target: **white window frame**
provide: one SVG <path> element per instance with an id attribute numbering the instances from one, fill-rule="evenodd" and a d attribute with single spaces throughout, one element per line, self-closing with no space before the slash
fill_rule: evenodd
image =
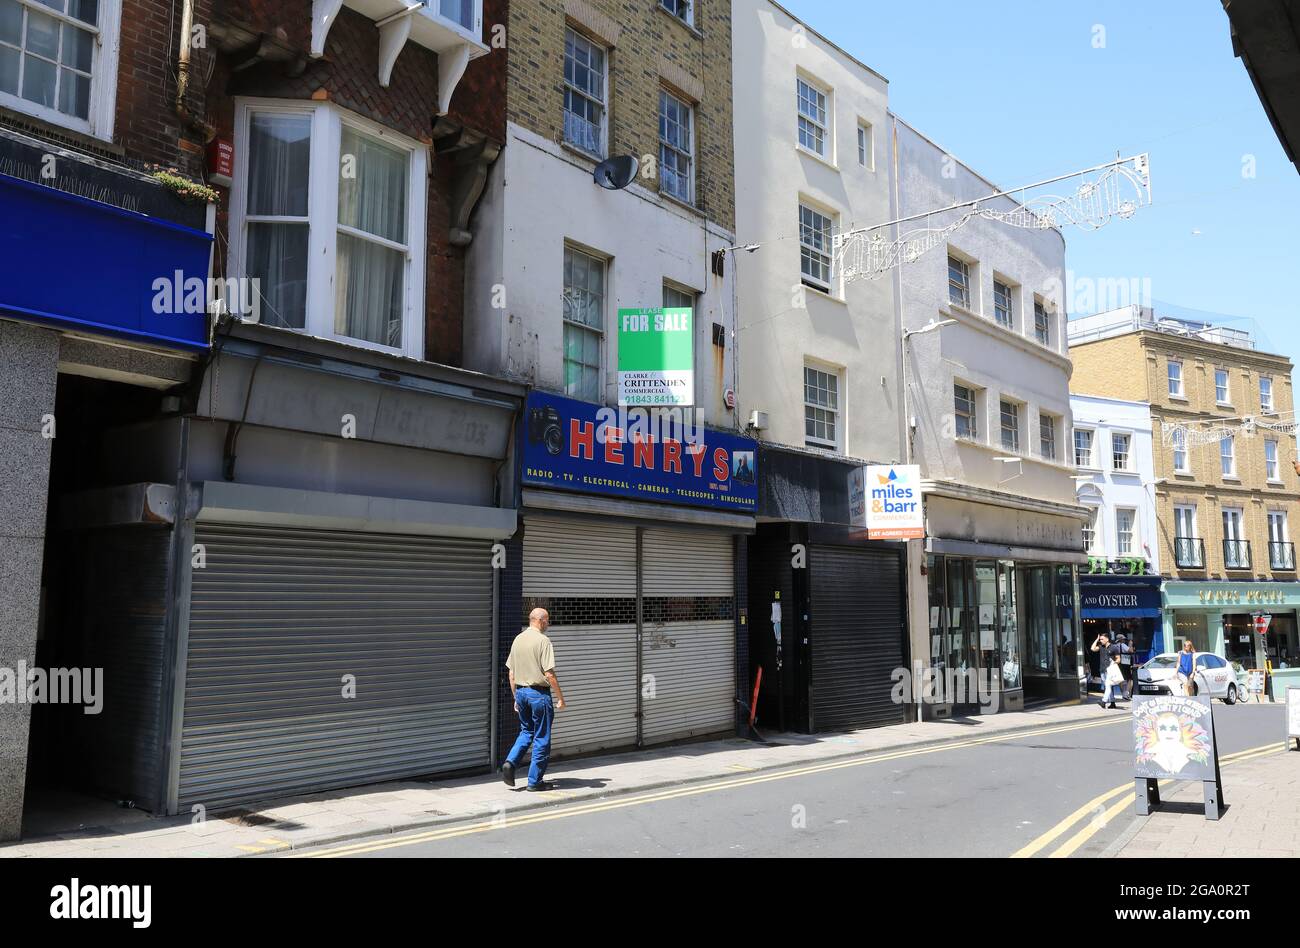
<path id="1" fill-rule="evenodd" d="M 606 402 L 607 388 L 605 380 L 608 346 L 609 313 L 611 298 L 611 258 L 567 241 L 563 244 L 561 256 L 561 367 L 562 387 L 568 397 L 586 401 L 589 396 L 583 392 L 568 392 L 566 363 L 567 341 L 564 336 L 570 326 L 575 327 L 575 331 L 598 334 L 597 391 L 591 398 L 597 405 Z M 564 257 L 567 253 L 579 254 L 602 266 L 602 304 L 600 310 L 600 327 L 593 326 L 583 322 L 566 318 L 563 297 L 568 288 L 564 281 L 563 271 Z"/>
<path id="2" fill-rule="evenodd" d="M 1230 373 L 1227 369 L 1215 368 L 1215 394 L 1216 404 L 1221 406 L 1232 407 L 1231 397 Z M 1220 377 L 1222 377 L 1222 385 L 1220 385 Z M 1220 398 L 1220 391 L 1224 393 Z"/>
<path id="3" fill-rule="evenodd" d="M 1264 376 L 1260 376 L 1259 381 L 1261 413 L 1268 414 L 1272 414 L 1276 411 L 1275 406 L 1273 386 L 1273 381 L 1272 377 Z"/>
<path id="4" fill-rule="evenodd" d="M 1004 450 L 1019 453 L 1023 446 L 1021 417 L 1023 413 L 1024 404 L 1004 397 L 999 399 L 999 445 Z M 1012 443 L 1007 443 L 1008 431 L 1010 432 Z M 1013 423 L 1008 427 L 1008 417 Z"/>
<path id="5" fill-rule="evenodd" d="M 1220 448 L 1221 470 L 1222 477 L 1226 479 L 1237 479 L 1237 471 L 1235 445 L 1235 436 L 1230 434 L 1220 439 Z"/>
<path id="6" fill-rule="evenodd" d="M 311 122 L 310 178 L 313 183 L 308 196 L 308 262 L 305 328 L 274 327 L 286 331 L 331 340 L 357 347 L 423 359 L 424 333 L 428 146 L 330 103 L 241 97 L 235 100 L 235 169 L 231 193 L 229 222 L 230 248 L 228 267 L 233 277 L 246 278 L 248 176 L 250 159 L 250 121 L 253 113 L 308 116 Z M 401 347 L 393 347 L 336 333 L 336 250 L 338 231 L 338 170 L 341 165 L 341 136 L 344 125 L 411 155 L 407 188 L 407 216 L 406 272 Z"/>
<path id="7" fill-rule="evenodd" d="M 948 300 L 949 306 L 957 306 L 968 312 L 972 311 L 972 276 L 973 264 L 968 260 L 958 255 L 949 248 L 947 266 Z M 953 292 L 960 288 L 962 297 L 961 301 L 953 299 Z M 956 270 L 962 275 L 960 281 L 954 280 L 954 263 L 957 264 Z"/>
<path id="8" fill-rule="evenodd" d="M 1181 427 L 1175 427 L 1171 436 L 1172 456 L 1172 461 L 1175 473 L 1184 474 L 1190 474 L 1191 470 L 1186 429 Z"/>
<path id="9" fill-rule="evenodd" d="M 875 171 L 874 156 L 874 141 L 873 126 L 864 120 L 859 119 L 857 126 L 857 153 L 859 166 L 871 171 Z"/>
<path id="10" fill-rule="evenodd" d="M 1133 465 L 1133 447 L 1134 437 L 1132 432 L 1122 431 L 1112 431 L 1110 435 L 1111 445 L 1110 459 L 1112 471 L 1123 473 L 1133 473 L 1135 469 Z M 1120 443 L 1125 443 L 1126 447 L 1123 453 L 1123 466 L 1117 463 L 1118 448 Z"/>
<path id="11" fill-rule="evenodd" d="M 1039 429 L 1040 455 L 1044 460 L 1054 462 L 1058 460 L 1059 452 L 1057 433 L 1059 428 L 1057 416 L 1039 410 Z M 1046 433 L 1050 434 L 1050 438 L 1044 438 L 1045 431 L 1043 427 L 1047 425 Z M 1050 453 L 1045 447 L 1050 443 Z"/>
<path id="12" fill-rule="evenodd" d="M 845 388 L 842 384 L 842 370 L 810 360 L 805 360 L 802 367 L 802 374 L 804 417 L 804 440 L 806 446 L 839 452 L 843 443 L 845 410 L 843 394 Z M 809 372 L 831 379 L 834 385 L 833 393 L 835 400 L 834 409 L 808 400 Z M 834 427 L 835 438 L 831 440 L 807 434 L 808 412 L 810 408 L 830 415 L 830 422 Z"/>
<path id="13" fill-rule="evenodd" d="M 1095 470 L 1100 469 L 1095 465 L 1097 440 L 1096 435 L 1096 429 L 1077 425 L 1074 427 L 1073 448 L 1075 466 L 1080 469 Z M 1080 434 L 1088 434 L 1088 452 L 1087 463 L 1080 462 L 1079 439 Z"/>
<path id="14" fill-rule="evenodd" d="M 57 108 L 42 105 L 21 97 L 21 81 L 17 94 L 0 92 L 0 105 L 57 126 L 86 134 L 104 141 L 113 140 L 120 40 L 121 0 L 99 0 L 98 21 L 92 59 L 88 115 L 86 119 L 60 112 Z M 88 25 L 74 17 L 61 13 L 34 0 L 17 0 L 19 6 L 48 16 L 62 23 L 70 23 L 85 31 Z M 25 41 L 25 18 L 20 41 Z"/>
<path id="15" fill-rule="evenodd" d="M 1264 451 L 1267 480 L 1272 483 L 1281 483 L 1281 473 L 1279 457 L 1279 441 L 1275 439 L 1264 439 Z"/>
<path id="16" fill-rule="evenodd" d="M 1181 360 L 1169 359 L 1167 365 L 1168 392 L 1170 397 L 1182 399 L 1186 399 L 1185 390 L 1184 365 Z M 1177 374 L 1173 371 L 1177 367 Z"/>
<path id="17" fill-rule="evenodd" d="M 1138 524 L 1138 509 L 1127 507 L 1117 507 L 1115 511 L 1116 525 L 1116 551 L 1118 556 L 1124 557 L 1137 555 L 1136 551 L 1141 548 Z M 1128 518 L 1128 531 L 1124 530 L 1126 514 Z M 1124 539 L 1127 531 L 1127 545 Z"/>
<path id="18" fill-rule="evenodd" d="M 1283 510 L 1270 510 L 1268 514 L 1268 531 L 1270 543 L 1289 543 L 1289 520 L 1287 512 Z"/>
<path id="19" fill-rule="evenodd" d="M 1229 565 L 1227 561 L 1227 542 L 1238 544 L 1246 543 L 1245 530 L 1245 513 L 1244 508 L 1236 507 L 1222 507 L 1221 512 L 1223 551 L 1225 562 L 1225 569 L 1244 570 L 1253 567 L 1253 557 L 1248 545 L 1246 549 L 1245 563 L 1238 561 Z"/>
<path id="20" fill-rule="evenodd" d="M 837 215 L 800 197 L 798 204 L 800 263 L 800 276 L 803 283 L 828 294 L 833 294 L 836 277 L 834 262 L 833 244 L 836 227 Z M 812 243 L 805 240 L 804 215 L 805 211 L 825 220 L 827 224 L 825 248 L 820 250 Z M 824 283 L 820 278 L 809 275 L 804 268 L 804 253 L 820 258 L 825 258 L 827 279 Z"/>
<path id="21" fill-rule="evenodd" d="M 1087 508 L 1089 516 L 1082 528 L 1085 553 L 1094 554 L 1100 550 L 1099 543 L 1101 537 L 1101 532 L 1098 528 L 1101 520 L 1101 508 L 1096 506 L 1088 505 Z"/>
<path id="22" fill-rule="evenodd" d="M 1184 566 L 1178 566 L 1178 540 L 1198 541 L 1202 539 L 1199 534 L 1198 511 L 1196 504 L 1174 504 L 1174 534 L 1173 538 L 1174 550 L 1174 568 L 1191 569 L 1203 569 L 1205 565 L 1204 552 L 1202 546 L 1193 543 L 1190 549 L 1197 557 L 1199 561 L 1195 564 Z M 1181 532 L 1185 527 L 1189 532 Z"/>
<path id="23" fill-rule="evenodd" d="M 659 105 L 660 190 L 663 195 L 688 204 L 695 204 L 695 179 L 696 169 L 695 152 L 696 130 L 696 109 L 690 102 L 661 87 Z M 680 147 L 671 144 L 665 140 L 662 133 L 666 100 L 676 103 L 685 113 L 688 124 L 686 130 L 687 150 L 683 151 Z M 686 195 L 681 195 L 668 190 L 664 186 L 664 170 L 666 166 L 663 160 L 665 149 L 685 157 L 687 165 L 686 178 Z"/>
<path id="24" fill-rule="evenodd" d="M 960 440 L 979 442 L 980 438 L 979 407 L 979 389 L 974 386 L 955 380 L 953 392 L 954 416 L 954 437 Z M 956 419 L 961 417 L 968 417 L 968 432 L 964 435 L 958 431 Z M 965 399 L 969 404 L 969 410 L 965 411 L 958 408 L 958 400 L 963 397 L 958 393 L 957 389 L 962 389 L 969 397 Z"/>
<path id="25" fill-rule="evenodd" d="M 1046 300 L 1036 296 L 1034 300 L 1035 334 L 1035 339 L 1039 344 L 1050 348 L 1052 344 L 1052 331 L 1053 313 Z"/>
<path id="26" fill-rule="evenodd" d="M 602 98 L 596 99 L 589 90 L 580 88 L 568 82 L 564 75 L 563 64 L 561 74 L 561 91 L 570 90 L 588 101 L 595 102 L 600 108 L 599 139 L 599 150 L 593 153 L 581 143 L 570 141 L 565 132 L 564 116 L 569 111 L 565 108 L 563 94 L 561 98 L 561 139 L 567 145 L 585 154 L 602 159 L 608 155 L 609 108 L 610 94 L 610 49 L 571 26 L 565 25 L 565 49 L 567 49 L 569 35 L 574 36 L 575 44 L 583 43 L 602 54 L 602 79 L 601 86 Z"/>
<path id="27" fill-rule="evenodd" d="M 797 148 L 828 162 L 833 162 L 833 130 L 832 95 L 830 89 L 802 72 L 796 75 L 796 133 L 795 142 Z M 806 122 L 820 133 L 821 146 L 820 150 L 804 144 L 801 139 L 803 131 L 802 122 Z M 809 102 L 814 111 L 818 110 L 822 113 L 820 119 L 814 114 L 810 114 L 802 107 L 805 100 Z M 812 95 L 804 96 L 804 88 L 820 97 L 820 105 Z"/>
<path id="28" fill-rule="evenodd" d="M 995 274 L 993 282 L 994 319 L 996 324 L 1014 332 L 1017 291 L 1016 285 Z M 1006 318 L 1002 318 L 1002 308 L 999 300 L 1004 298 Z M 1005 294 L 999 293 L 999 288 L 1006 290 Z"/>
<path id="29" fill-rule="evenodd" d="M 689 26 L 694 27 L 695 4 L 694 0 L 659 0 L 659 5 L 666 13 Z M 679 4 L 682 8 L 683 12 L 679 13 L 674 10 L 669 8 L 669 3 Z"/>

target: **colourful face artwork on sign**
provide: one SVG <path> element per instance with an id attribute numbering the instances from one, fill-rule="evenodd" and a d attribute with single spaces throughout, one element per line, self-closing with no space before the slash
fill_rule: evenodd
<path id="1" fill-rule="evenodd" d="M 1210 699 L 1206 697 L 1157 696 L 1148 698 L 1136 697 L 1133 715 L 1133 730 L 1135 754 L 1135 777 L 1201 780 L 1215 780 L 1216 748 Z"/>

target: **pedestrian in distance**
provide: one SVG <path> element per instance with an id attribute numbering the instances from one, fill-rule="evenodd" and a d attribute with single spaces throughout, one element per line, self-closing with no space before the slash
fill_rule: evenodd
<path id="1" fill-rule="evenodd" d="M 1194 696 L 1194 690 L 1193 676 L 1194 672 L 1194 647 L 1191 639 L 1186 639 L 1182 651 L 1179 655 L 1179 662 L 1177 675 L 1179 682 L 1183 685 L 1184 696 Z"/>
<path id="2" fill-rule="evenodd" d="M 554 712 L 567 707 L 555 672 L 554 650 L 546 631 L 550 623 L 549 612 L 539 607 L 529 614 L 529 626 L 514 639 L 506 664 L 511 692 L 514 697 L 514 708 L 520 719 L 520 733 L 501 768 L 503 781 L 512 788 L 515 784 L 515 770 L 531 745 L 532 749 L 527 789 L 534 792 L 552 789 L 553 785 L 545 781 L 544 777 L 550 755 L 551 733 Z"/>
<path id="3" fill-rule="evenodd" d="M 1133 647 L 1126 633 L 1117 634 L 1116 644 L 1120 650 L 1120 670 L 1123 677 L 1123 696 L 1125 700 L 1131 700 L 1133 684 Z"/>
<path id="4" fill-rule="evenodd" d="M 1119 660 L 1121 653 L 1119 645 L 1111 642 L 1108 633 L 1103 632 L 1096 637 L 1090 648 L 1102 656 L 1102 676 L 1104 687 L 1101 708 L 1116 709 L 1115 698 L 1122 687 L 1123 679 Z"/>

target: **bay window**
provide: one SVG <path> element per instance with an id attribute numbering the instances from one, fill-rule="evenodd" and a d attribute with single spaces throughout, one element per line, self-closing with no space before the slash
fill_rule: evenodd
<path id="1" fill-rule="evenodd" d="M 231 204 L 231 269 L 235 275 L 256 281 L 263 323 L 421 359 L 423 351 L 425 197 L 427 153 L 425 146 L 330 105 L 241 100 L 236 108 L 237 166 Z"/>

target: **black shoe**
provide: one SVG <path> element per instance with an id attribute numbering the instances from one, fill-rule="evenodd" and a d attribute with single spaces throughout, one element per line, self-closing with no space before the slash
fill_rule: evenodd
<path id="1" fill-rule="evenodd" d="M 504 781 L 509 787 L 514 787 L 515 783 L 515 768 L 513 764 L 506 760 L 501 767 L 501 773 Z"/>
<path id="2" fill-rule="evenodd" d="M 1117 709 L 1117 705 L 1113 702 L 1110 703 L 1110 704 L 1106 706 L 1109 709 Z"/>
<path id="3" fill-rule="evenodd" d="M 554 783 L 542 781 L 537 784 L 528 786 L 527 789 L 530 792 L 539 792 L 554 790 Z"/>

